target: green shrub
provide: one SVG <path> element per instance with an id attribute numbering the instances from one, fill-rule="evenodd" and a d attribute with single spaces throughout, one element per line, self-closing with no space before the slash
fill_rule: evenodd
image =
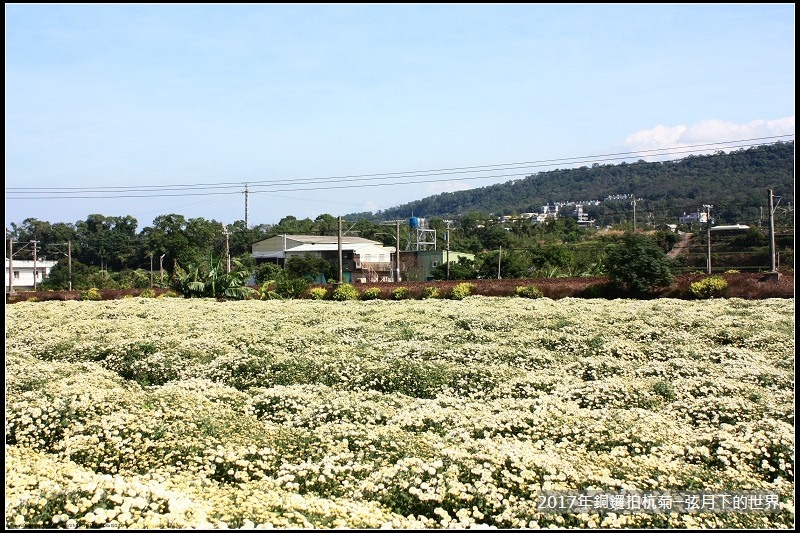
<path id="1" fill-rule="evenodd" d="M 653 391 L 660 396 L 668 400 L 675 400 L 677 396 L 673 387 L 668 381 L 663 380 L 659 380 L 653 384 Z"/>
<path id="2" fill-rule="evenodd" d="M 516 287 L 515 291 L 515 295 L 519 297 L 532 298 L 542 298 L 543 294 L 542 290 L 538 287 L 533 285 L 527 286 L 520 286 Z"/>
<path id="3" fill-rule="evenodd" d="M 435 298 L 440 298 L 441 294 L 439 289 L 433 286 L 429 286 L 424 288 L 422 292 L 422 299 Z"/>
<path id="4" fill-rule="evenodd" d="M 352 300 L 357 300 L 359 297 L 359 292 L 357 288 L 350 284 L 341 284 L 336 287 L 331 296 L 333 300 L 341 301 Z"/>
<path id="5" fill-rule="evenodd" d="M 324 300 L 327 295 L 327 289 L 322 287 L 314 287 L 309 292 L 309 298 L 315 300 Z"/>
<path id="6" fill-rule="evenodd" d="M 700 281 L 692 283 L 690 287 L 691 292 L 698 298 L 704 299 L 723 296 L 728 288 L 728 284 L 725 279 L 719 276 L 711 276 Z"/>
<path id="7" fill-rule="evenodd" d="M 673 263 L 659 246 L 645 235 L 627 233 L 617 244 L 612 247 L 608 253 L 606 261 L 607 272 L 612 281 L 624 287 L 637 293 L 648 293 L 658 287 L 669 286 L 674 279 L 673 268 Z"/>
<path id="8" fill-rule="evenodd" d="M 406 287 L 398 287 L 392 291 L 391 295 L 394 300 L 402 300 L 410 298 L 412 292 Z"/>
<path id="9" fill-rule="evenodd" d="M 382 292 L 380 288 L 375 287 L 371 287 L 362 292 L 361 299 L 365 300 L 369 300 L 380 299 L 382 296 Z"/>
<path id="10" fill-rule="evenodd" d="M 175 292 L 171 291 L 167 291 L 167 292 L 161 294 L 156 297 L 161 298 L 166 298 L 177 297 L 177 295 Z"/>
<path id="11" fill-rule="evenodd" d="M 154 290 L 149 288 L 140 292 L 139 297 L 146 298 L 155 298 L 156 294 Z"/>
<path id="12" fill-rule="evenodd" d="M 449 294 L 449 299 L 460 300 L 472 294 L 476 286 L 471 283 L 459 283 L 452 288 Z"/>
<path id="13" fill-rule="evenodd" d="M 280 297 L 292 299 L 293 298 L 300 298 L 305 293 L 309 286 L 310 282 L 305 279 L 299 278 L 282 278 L 275 281 L 275 291 Z"/>
<path id="14" fill-rule="evenodd" d="M 92 300 L 96 301 L 102 299 L 102 296 L 98 288 L 92 287 L 85 291 L 81 291 L 80 294 L 82 300 Z"/>

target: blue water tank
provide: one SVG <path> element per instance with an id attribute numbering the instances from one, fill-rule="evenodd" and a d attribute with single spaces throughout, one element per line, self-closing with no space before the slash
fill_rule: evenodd
<path id="1" fill-rule="evenodd" d="M 419 218 L 417 217 L 411 217 L 409 220 L 410 227 L 413 228 L 418 228 L 419 226 Z"/>

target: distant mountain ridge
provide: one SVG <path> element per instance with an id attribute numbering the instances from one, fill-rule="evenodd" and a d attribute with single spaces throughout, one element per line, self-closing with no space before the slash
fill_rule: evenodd
<path id="1" fill-rule="evenodd" d="M 716 220 L 734 222 L 750 220 L 761 215 L 759 209 L 767 203 L 768 189 L 781 196 L 785 205 L 794 203 L 794 140 L 705 155 L 693 155 L 674 161 L 622 163 L 540 172 L 521 179 L 474 189 L 442 193 L 373 213 L 365 212 L 347 215 L 348 220 L 364 218 L 374 222 L 384 220 L 408 218 L 412 213 L 419 217 L 457 218 L 473 211 L 498 216 L 540 211 L 547 203 L 558 202 L 602 200 L 612 195 L 631 194 L 642 201 L 641 207 L 667 220 L 686 212 L 695 211 L 704 204 L 713 205 Z M 587 210 L 592 217 L 603 223 L 630 209 L 629 201 L 607 202 Z"/>

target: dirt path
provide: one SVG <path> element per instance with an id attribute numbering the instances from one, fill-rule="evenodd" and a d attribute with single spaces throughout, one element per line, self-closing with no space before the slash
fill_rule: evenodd
<path id="1" fill-rule="evenodd" d="M 689 243 L 694 234 L 691 233 L 681 233 L 680 238 L 673 247 L 666 255 L 670 258 L 675 258 L 682 253 L 684 253 L 688 249 Z"/>

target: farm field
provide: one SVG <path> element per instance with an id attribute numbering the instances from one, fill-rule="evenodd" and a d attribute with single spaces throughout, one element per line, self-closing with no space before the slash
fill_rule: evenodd
<path id="1" fill-rule="evenodd" d="M 357 301 L 157 299 L 21 302 L 6 306 L 6 527 L 269 528 L 791 528 L 794 523 L 794 299 L 600 300 L 470 296 L 462 300 Z M 553 512 L 541 506 L 547 496 L 581 491 L 716 495 L 741 492 L 776 495 L 777 504 L 769 510 L 746 512 L 601 509 Z"/>

